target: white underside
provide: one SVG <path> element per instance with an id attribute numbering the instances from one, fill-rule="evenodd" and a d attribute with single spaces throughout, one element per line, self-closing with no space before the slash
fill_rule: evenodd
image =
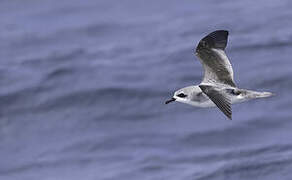
<path id="1" fill-rule="evenodd" d="M 183 88 L 175 92 L 175 94 L 172 98 L 175 98 L 177 102 L 188 104 L 192 106 L 204 108 L 212 107 L 216 107 L 216 105 L 211 101 L 207 95 L 203 93 L 201 98 L 193 98 L 187 99 L 189 98 L 182 98 L 175 95 L 178 94 L 182 92 L 192 97 L 202 93 L 202 92 L 199 86 L 189 86 L 184 88 Z M 244 102 L 253 99 L 269 97 L 275 95 L 269 92 L 260 92 L 242 89 L 239 89 L 243 92 L 239 95 L 225 94 L 225 96 L 229 98 L 231 102 L 231 104 L 234 104 Z M 233 87 L 228 87 L 231 88 Z"/>
<path id="2" fill-rule="evenodd" d="M 212 107 L 216 107 L 216 106 L 210 99 L 207 101 L 202 102 L 192 101 L 188 101 L 190 100 L 184 101 L 180 101 L 180 102 L 191 105 L 197 107 L 205 108 Z M 248 98 L 244 98 L 244 97 L 240 95 L 238 96 L 231 97 L 231 104 L 234 104 L 243 102 L 249 100 Z"/>

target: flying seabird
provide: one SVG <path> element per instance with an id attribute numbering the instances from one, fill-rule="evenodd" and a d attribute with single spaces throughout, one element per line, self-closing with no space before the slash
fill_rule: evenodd
<path id="1" fill-rule="evenodd" d="M 232 118 L 232 113 L 231 104 L 242 102 L 252 99 L 258 98 L 262 98 L 272 96 L 273 94 L 269 92 L 259 92 L 243 89 L 238 89 L 234 81 L 233 74 L 233 70 L 229 60 L 225 53 L 225 49 L 227 45 L 228 35 L 228 31 L 224 30 L 218 30 L 209 34 L 202 39 L 200 41 L 195 51 L 196 55 L 202 64 L 204 69 L 204 76 L 202 81 L 199 85 L 195 86 L 190 86 L 180 89 L 175 92 L 173 97 L 169 100 L 164 103 L 166 104 L 175 101 L 188 104 L 193 106 L 200 107 L 213 107 L 217 106 L 231 121 Z"/>

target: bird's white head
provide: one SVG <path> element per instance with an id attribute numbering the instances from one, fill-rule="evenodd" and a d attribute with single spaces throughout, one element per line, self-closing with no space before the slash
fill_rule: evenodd
<path id="1" fill-rule="evenodd" d="M 178 102 L 185 103 L 189 104 L 190 101 L 195 100 L 193 99 L 196 94 L 201 93 L 201 91 L 199 87 L 197 86 L 189 86 L 178 90 L 174 93 L 173 97 L 165 102 L 165 104 L 167 104 L 171 102 L 177 101 Z"/>

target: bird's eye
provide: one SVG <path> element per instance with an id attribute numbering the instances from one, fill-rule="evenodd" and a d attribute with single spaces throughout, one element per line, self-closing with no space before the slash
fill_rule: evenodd
<path id="1" fill-rule="evenodd" d="M 176 96 L 183 98 L 188 96 L 183 93 L 181 93 Z"/>

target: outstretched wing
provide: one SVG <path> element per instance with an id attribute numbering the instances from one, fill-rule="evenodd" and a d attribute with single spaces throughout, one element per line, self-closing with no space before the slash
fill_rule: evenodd
<path id="1" fill-rule="evenodd" d="M 205 83 L 214 83 L 225 84 L 234 87 L 236 87 L 233 77 L 233 70 L 228 58 L 224 51 L 226 47 L 228 38 L 228 31 L 224 30 L 218 30 L 211 33 L 206 36 L 201 40 L 200 41 L 196 49 L 196 56 L 198 57 L 202 64 L 204 69 L 204 76 L 202 82 Z"/>
<path id="2" fill-rule="evenodd" d="M 206 85 L 199 85 L 200 88 L 211 100 L 230 120 L 232 119 L 232 115 L 231 102 L 229 98 L 225 96 L 224 95 L 223 93 L 217 90 L 216 89 L 215 87 Z"/>

